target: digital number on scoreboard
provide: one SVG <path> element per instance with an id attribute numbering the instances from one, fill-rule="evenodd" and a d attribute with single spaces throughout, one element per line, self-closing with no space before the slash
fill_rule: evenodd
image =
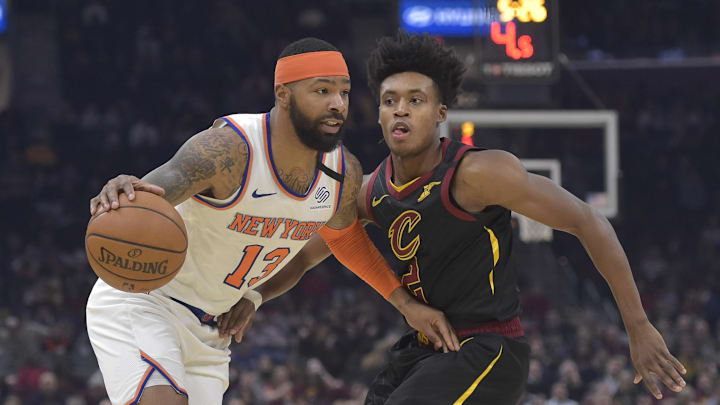
<path id="1" fill-rule="evenodd" d="M 557 13 L 555 0 L 499 0 L 496 4 L 499 14 L 497 19 L 491 23 L 490 35 L 482 39 L 482 44 L 479 57 L 481 65 L 481 72 L 486 81 L 537 82 L 548 82 L 556 77 L 556 64 L 558 43 L 557 38 Z"/>
<path id="2" fill-rule="evenodd" d="M 399 14 L 401 27 L 412 33 L 426 33 L 440 37 L 471 38 L 478 44 L 478 58 L 482 76 L 486 81 L 525 82 L 548 82 L 556 77 L 556 61 L 558 49 L 557 0 L 452 0 L 448 1 L 428 0 L 401 0 Z"/>

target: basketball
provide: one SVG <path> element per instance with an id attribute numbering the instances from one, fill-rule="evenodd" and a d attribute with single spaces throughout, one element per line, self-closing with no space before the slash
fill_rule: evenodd
<path id="1" fill-rule="evenodd" d="M 119 208 L 93 216 L 88 223 L 85 239 L 86 252 L 89 263 L 97 276 L 114 288 L 128 292 L 141 293 L 152 291 L 168 283 L 175 276 L 185 260 L 188 240 L 185 225 L 178 212 L 164 198 L 148 192 L 136 191 L 134 201 L 129 201 L 126 194 L 119 194 Z"/>

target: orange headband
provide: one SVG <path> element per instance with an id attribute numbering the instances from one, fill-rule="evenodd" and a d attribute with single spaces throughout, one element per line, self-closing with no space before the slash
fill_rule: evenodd
<path id="1" fill-rule="evenodd" d="M 275 72 L 275 84 L 284 84 L 309 78 L 325 76 L 344 76 L 349 78 L 349 74 L 347 66 L 341 53 L 336 51 L 320 51 L 298 54 L 280 58 L 277 62 Z"/>

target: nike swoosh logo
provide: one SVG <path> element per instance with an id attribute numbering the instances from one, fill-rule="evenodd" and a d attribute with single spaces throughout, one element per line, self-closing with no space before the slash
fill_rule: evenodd
<path id="1" fill-rule="evenodd" d="M 252 193 L 252 197 L 255 198 L 259 198 L 268 196 L 276 194 L 277 193 L 268 193 L 260 194 L 258 193 L 258 189 L 257 189 Z"/>
<path id="2" fill-rule="evenodd" d="M 374 207 L 375 207 L 382 202 L 383 199 L 389 196 L 388 194 L 385 194 L 378 199 L 375 197 L 374 196 L 371 204 L 373 208 Z"/>

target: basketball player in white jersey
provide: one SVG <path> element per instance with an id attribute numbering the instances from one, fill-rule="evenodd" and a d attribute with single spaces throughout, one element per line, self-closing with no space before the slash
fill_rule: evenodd
<path id="1" fill-rule="evenodd" d="M 118 194 L 124 192 L 132 200 L 136 189 L 163 195 L 181 213 L 188 231 L 189 246 L 184 266 L 170 283 L 145 295 L 119 291 L 98 280 L 87 302 L 87 329 L 112 404 L 220 405 L 228 384 L 230 336 L 245 330 L 236 328 L 231 319 L 225 319 L 222 330 L 218 329 L 217 316 L 241 305 L 254 311 L 264 298 L 256 290 L 296 256 L 316 232 L 339 260 L 391 302 L 407 319 L 410 325 L 431 337 L 436 345 L 450 351 L 460 347 L 443 313 L 418 303 L 403 288 L 358 223 L 356 200 L 363 172 L 357 159 L 340 145 L 342 126 L 347 116 L 350 82 L 346 64 L 340 52 L 325 41 L 307 38 L 289 45 L 282 53 L 275 69 L 275 107 L 267 114 L 235 114 L 216 120 L 212 127 L 188 139 L 171 160 L 140 179 L 125 174 L 112 179 L 90 203 L 91 215 L 118 208 Z M 270 289 L 263 290 L 269 295 L 277 295 Z"/>

